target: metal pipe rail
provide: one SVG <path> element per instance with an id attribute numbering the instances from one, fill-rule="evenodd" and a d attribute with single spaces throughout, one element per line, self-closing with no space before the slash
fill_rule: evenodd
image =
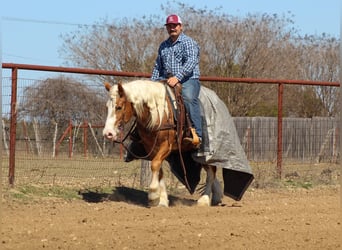
<path id="1" fill-rule="evenodd" d="M 107 70 L 82 68 L 64 67 L 37 65 L 23 64 L 9 63 L 2 63 L 2 69 L 11 69 L 12 73 L 11 75 L 12 81 L 11 99 L 10 124 L 10 145 L 9 168 L 8 180 L 10 185 L 14 185 L 15 169 L 15 153 L 16 131 L 17 113 L 16 109 L 17 101 L 17 79 L 19 70 L 44 71 L 81 74 L 104 75 L 147 78 L 151 77 L 151 74 L 139 72 L 130 72 Z M 281 178 L 282 168 L 282 128 L 283 106 L 283 97 L 284 85 L 302 85 L 321 86 L 340 87 L 340 82 L 334 82 L 314 81 L 298 80 L 274 79 L 244 78 L 233 78 L 225 77 L 204 76 L 200 77 L 200 81 L 221 82 L 237 83 L 258 84 L 278 84 L 278 107 L 277 142 L 277 170 L 278 178 Z"/>

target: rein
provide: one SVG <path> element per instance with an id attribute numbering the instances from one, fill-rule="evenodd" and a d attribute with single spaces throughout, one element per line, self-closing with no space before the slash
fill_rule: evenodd
<path id="1" fill-rule="evenodd" d="M 174 111 L 174 115 L 176 115 L 177 121 L 176 131 L 177 131 L 176 139 L 178 146 L 178 150 L 180 158 L 180 161 L 183 169 L 185 185 L 187 186 L 188 190 L 190 190 L 190 186 L 188 182 L 187 175 L 187 173 L 185 165 L 183 158 L 181 147 L 182 143 L 183 131 L 183 127 L 185 120 L 185 113 L 186 113 L 182 95 L 181 94 L 181 86 L 177 84 L 174 88 L 173 88 L 176 100 L 175 99 L 177 106 L 177 112 Z M 171 102 L 171 97 L 170 100 Z"/>
<path id="2" fill-rule="evenodd" d="M 121 142 L 121 146 L 122 144 L 123 146 L 126 150 L 127 151 L 135 158 L 140 159 L 148 159 L 150 157 L 156 146 L 157 141 L 158 137 L 158 133 L 157 136 L 155 138 L 153 146 L 150 151 L 149 153 L 144 156 L 139 156 L 135 154 L 130 150 L 129 149 L 123 142 Z M 159 132 L 158 130 L 157 133 Z"/>
<path id="3" fill-rule="evenodd" d="M 135 120 L 128 132 L 122 140 L 118 141 L 119 140 L 114 140 L 114 143 L 118 143 L 123 145 L 123 143 L 128 137 L 131 133 L 135 127 L 136 125 L 136 120 Z"/>
<path id="4" fill-rule="evenodd" d="M 170 124 L 169 126 L 165 126 L 156 130 L 157 134 L 154 141 L 153 146 L 150 151 L 149 153 L 144 156 L 139 156 L 133 153 L 124 143 L 124 142 L 132 132 L 136 126 L 137 122 L 136 121 L 136 119 L 123 139 L 119 141 L 117 140 L 114 141 L 114 143 L 117 143 L 122 145 L 125 149 L 127 151 L 135 158 L 140 159 L 147 159 L 150 157 L 156 146 L 158 137 L 158 132 L 162 130 L 174 129 L 174 126 Z"/>

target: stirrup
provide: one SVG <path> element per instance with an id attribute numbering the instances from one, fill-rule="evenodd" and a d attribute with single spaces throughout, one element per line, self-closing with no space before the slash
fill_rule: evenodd
<path id="1" fill-rule="evenodd" d="M 197 134 L 194 128 L 190 128 L 190 129 L 192 136 L 193 137 L 186 137 L 182 139 L 183 143 L 188 144 L 192 144 L 192 146 L 196 149 L 200 147 L 201 143 L 201 139 Z"/>
<path id="2" fill-rule="evenodd" d="M 192 139 L 192 143 L 194 146 L 198 146 L 201 142 L 200 139 L 197 134 L 195 129 L 193 128 L 191 128 Z"/>

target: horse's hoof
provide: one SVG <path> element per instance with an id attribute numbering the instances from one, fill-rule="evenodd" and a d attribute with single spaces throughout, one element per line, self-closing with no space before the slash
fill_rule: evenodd
<path id="1" fill-rule="evenodd" d="M 155 207 L 160 205 L 160 199 L 158 198 L 159 199 L 149 200 L 148 201 L 148 206 L 151 207 Z"/>
<path id="2" fill-rule="evenodd" d="M 160 201 L 158 205 L 158 207 L 169 207 L 169 202 L 167 201 L 164 202 Z"/>
<path id="3" fill-rule="evenodd" d="M 221 202 L 222 204 L 222 202 L 221 198 L 220 200 L 216 200 L 212 199 L 211 206 L 218 206 Z"/>
<path id="4" fill-rule="evenodd" d="M 197 205 L 200 206 L 210 206 L 210 199 L 208 195 L 203 195 L 199 200 L 198 198 Z"/>

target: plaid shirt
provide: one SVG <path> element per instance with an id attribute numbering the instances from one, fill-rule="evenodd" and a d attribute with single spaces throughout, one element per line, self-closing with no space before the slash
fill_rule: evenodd
<path id="1" fill-rule="evenodd" d="M 154 80 L 167 79 L 170 75 L 174 76 L 182 83 L 192 78 L 197 80 L 200 76 L 199 63 L 200 49 L 197 43 L 191 38 L 182 33 L 181 33 L 176 42 L 172 44 L 172 40 L 169 38 L 163 42 L 161 44 L 158 51 L 158 55 L 153 70 L 151 79 Z"/>

